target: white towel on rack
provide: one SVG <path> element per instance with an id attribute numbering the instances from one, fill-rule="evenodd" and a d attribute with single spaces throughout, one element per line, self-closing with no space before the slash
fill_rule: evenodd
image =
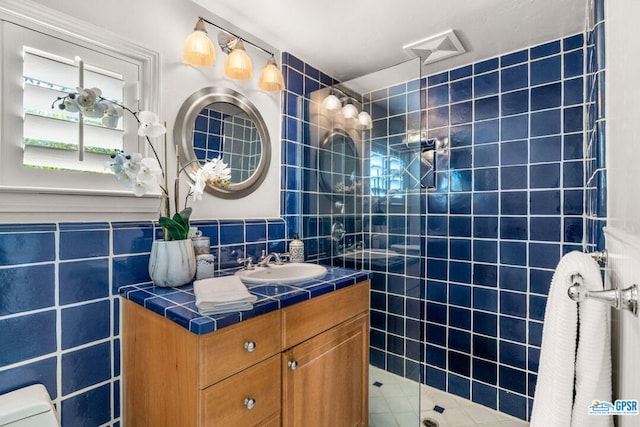
<path id="1" fill-rule="evenodd" d="M 610 307 L 600 302 L 589 300 L 579 304 L 568 298 L 567 289 L 573 284 L 571 276 L 578 273 L 582 276 L 585 287 L 591 291 L 604 290 L 598 265 L 589 255 L 577 251 L 566 254 L 560 261 L 552 279 L 545 313 L 540 360 L 530 427 L 613 427 L 613 416 L 588 415 L 588 409 L 594 400 L 611 402 L 612 391 L 611 380 L 610 328 Z"/>
<path id="2" fill-rule="evenodd" d="M 198 280 L 194 281 L 194 291 L 196 299 L 196 306 L 200 314 L 204 315 L 208 315 L 231 312 L 251 310 L 257 297 L 249 293 L 246 287 L 237 276 L 232 275 L 220 277 Z"/>

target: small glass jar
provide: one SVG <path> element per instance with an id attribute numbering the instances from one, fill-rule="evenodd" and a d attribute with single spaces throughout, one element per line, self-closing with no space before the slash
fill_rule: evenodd
<path id="1" fill-rule="evenodd" d="M 210 254 L 210 238 L 206 236 L 201 236 L 197 237 L 192 237 L 195 255 Z"/>

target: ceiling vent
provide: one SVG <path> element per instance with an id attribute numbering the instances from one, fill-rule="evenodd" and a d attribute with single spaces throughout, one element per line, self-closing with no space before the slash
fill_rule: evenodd
<path id="1" fill-rule="evenodd" d="M 403 49 L 412 57 L 419 57 L 425 65 L 467 52 L 453 30 L 448 30 L 444 32 L 416 42 L 403 46 Z"/>

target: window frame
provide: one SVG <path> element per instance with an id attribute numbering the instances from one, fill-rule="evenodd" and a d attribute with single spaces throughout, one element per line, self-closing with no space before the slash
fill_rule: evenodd
<path id="1" fill-rule="evenodd" d="M 51 212 L 60 219 L 80 217 L 91 220 L 100 219 L 135 218 L 148 218 L 149 214 L 158 212 L 160 204 L 159 193 L 138 197 L 107 174 L 103 178 L 110 179 L 109 185 L 97 186 L 90 182 L 86 188 L 74 188 L 59 186 L 55 188 L 43 186 L 31 182 L 19 183 L 19 177 L 6 178 L 6 173 L 0 173 L 0 219 L 13 218 L 22 213 L 34 214 L 43 213 L 51 220 Z M 96 26 L 35 3 L 16 0 L 0 0 L 0 19 L 50 37 L 73 43 L 90 50 L 136 64 L 139 70 L 138 86 L 139 100 L 136 108 L 159 112 L 159 53 L 140 46 Z M 11 122 L 5 118 L 7 114 L 15 114 L 17 108 L 6 101 L 6 81 L 9 76 L 5 75 L 6 58 L 0 58 L 0 98 L 3 102 L 0 106 L 0 168 L 14 171 L 16 162 L 22 165 L 22 158 L 17 159 L 11 149 L 10 136 L 15 137 L 15 127 L 5 126 Z M 149 155 L 150 151 L 144 139 L 140 138 L 137 147 L 143 155 Z M 157 143 L 156 149 L 162 158 L 164 150 L 161 143 Z M 75 175 L 77 181 L 78 173 L 56 172 L 64 180 L 64 175 Z M 0 23 L 0 28 L 4 33 L 4 23 Z M 18 107 L 22 115 L 22 102 Z M 111 186 L 111 181 L 118 185 Z"/>

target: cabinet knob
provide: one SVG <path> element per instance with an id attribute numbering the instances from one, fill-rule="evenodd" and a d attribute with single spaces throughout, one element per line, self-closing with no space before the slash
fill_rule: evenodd
<path id="1" fill-rule="evenodd" d="M 244 347 L 248 352 L 252 352 L 254 351 L 256 347 L 256 343 L 251 341 L 248 341 L 244 343 Z"/>
<path id="2" fill-rule="evenodd" d="M 288 363 L 288 367 L 292 370 L 296 370 L 298 366 L 298 363 L 295 361 L 289 361 Z"/>
<path id="3" fill-rule="evenodd" d="M 250 398 L 245 398 L 244 400 L 244 404 L 248 410 L 249 410 L 253 409 L 256 403 L 256 402 L 254 399 Z"/>

